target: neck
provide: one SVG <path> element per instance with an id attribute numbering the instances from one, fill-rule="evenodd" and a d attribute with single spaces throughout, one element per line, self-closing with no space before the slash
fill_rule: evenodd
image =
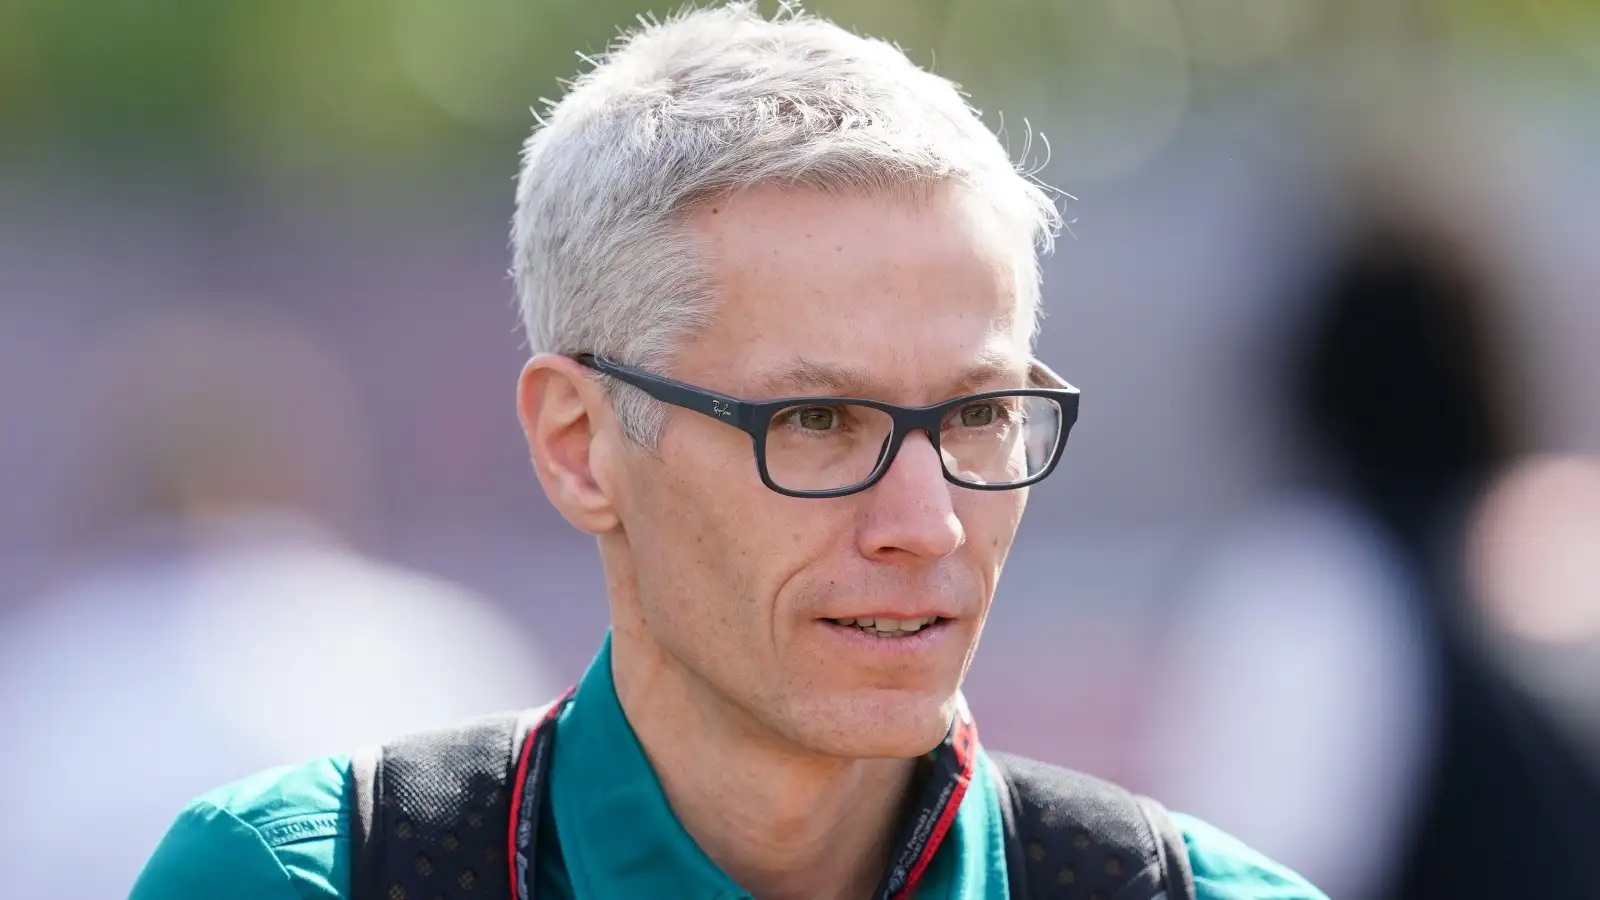
<path id="1" fill-rule="evenodd" d="M 887 867 L 899 809 L 910 782 L 914 761 L 903 759 L 845 759 L 817 756 L 783 741 L 715 695 L 656 644 L 641 623 L 620 622 L 613 625 L 612 667 L 619 701 L 683 827 L 714 862 L 758 900 L 864 900 L 871 897 Z"/>

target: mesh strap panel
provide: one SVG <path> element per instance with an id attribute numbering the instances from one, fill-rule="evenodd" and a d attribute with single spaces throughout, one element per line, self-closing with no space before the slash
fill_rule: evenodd
<path id="1" fill-rule="evenodd" d="M 1155 824 L 1167 817 L 1158 807 L 1147 808 L 1138 797 L 1121 788 L 1088 775 L 1015 756 L 996 753 L 990 755 L 1002 775 L 1002 813 L 1007 833 L 1008 874 L 1013 898 L 1021 900 L 1193 900 L 1186 853 L 1174 854 Z"/>
<path id="2" fill-rule="evenodd" d="M 510 896 L 505 830 L 510 816 L 510 782 L 528 722 L 527 715 L 507 714 L 481 719 L 461 726 L 414 734 L 384 746 L 380 752 L 358 754 L 353 765 L 357 821 L 352 828 L 352 897 L 356 900 L 502 900 Z M 363 769 L 370 769 L 370 821 L 363 825 Z"/>

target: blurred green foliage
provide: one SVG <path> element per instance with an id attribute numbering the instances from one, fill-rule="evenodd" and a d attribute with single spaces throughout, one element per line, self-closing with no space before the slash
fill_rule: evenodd
<path id="1" fill-rule="evenodd" d="M 238 157 L 363 156 L 418 160 L 516 139 L 533 122 L 529 110 L 582 67 L 574 52 L 598 53 L 642 12 L 668 13 L 677 5 L 634 0 L 0 0 L 0 145 L 42 142 L 47 145 L 200 147 Z M 1218 80 L 1275 76 L 1283 67 L 1389 28 L 1409 39 L 1532 48 L 1580 69 L 1600 58 L 1600 0 L 814 0 L 808 7 L 855 29 L 894 40 L 915 59 L 962 83 L 980 100 L 997 96 L 1036 115 L 1068 115 L 1086 106 L 1161 110 Z"/>

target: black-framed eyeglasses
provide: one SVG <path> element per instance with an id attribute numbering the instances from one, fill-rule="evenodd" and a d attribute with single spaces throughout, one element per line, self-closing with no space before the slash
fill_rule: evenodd
<path id="1" fill-rule="evenodd" d="M 1032 364 L 1029 388 L 980 392 L 921 407 L 906 407 L 868 399 L 831 396 L 788 397 L 764 402 L 740 399 L 639 370 L 589 353 L 574 356 L 583 365 L 632 385 L 660 401 L 697 412 L 744 431 L 752 437 L 759 476 L 769 489 L 788 496 L 819 498 L 843 496 L 868 489 L 884 476 L 909 432 L 923 430 L 940 456 L 946 480 L 975 490 L 1010 490 L 1035 484 L 1053 472 L 1078 413 L 1079 391 L 1035 359 Z"/>

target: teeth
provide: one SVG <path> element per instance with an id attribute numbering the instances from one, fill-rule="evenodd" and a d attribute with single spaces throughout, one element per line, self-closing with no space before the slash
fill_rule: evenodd
<path id="1" fill-rule="evenodd" d="M 853 625 L 868 633 L 881 637 L 890 638 L 915 633 L 937 621 L 937 616 L 908 619 L 872 618 L 842 618 L 834 620 L 839 625 Z"/>

